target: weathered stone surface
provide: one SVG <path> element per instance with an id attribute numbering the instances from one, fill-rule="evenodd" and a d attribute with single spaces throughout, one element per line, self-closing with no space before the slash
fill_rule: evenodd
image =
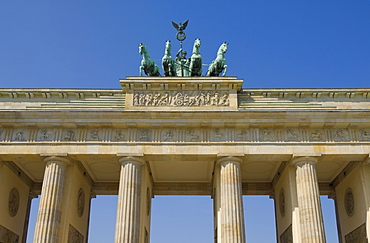
<path id="1" fill-rule="evenodd" d="M 280 243 L 293 243 L 292 227 L 291 224 L 284 232 L 280 237 Z"/>
<path id="2" fill-rule="evenodd" d="M 362 225 L 350 233 L 345 236 L 345 243 L 367 243 L 368 241 L 367 237 L 366 236 L 366 225 L 364 224 Z"/>
<path id="3" fill-rule="evenodd" d="M 62 203 L 64 191 L 64 183 L 66 168 L 70 162 L 65 158 L 53 156 L 45 158 L 46 166 L 42 189 L 35 232 L 34 237 L 34 242 L 39 242 L 41 243 L 46 242 L 55 243 L 59 242 L 60 235 L 59 234 L 59 227 L 61 222 L 62 212 Z"/>
<path id="4" fill-rule="evenodd" d="M 225 157 L 219 159 L 218 162 L 220 165 L 220 194 L 221 202 L 220 206 L 221 212 L 221 220 L 220 227 L 221 235 L 220 242 L 235 243 L 243 243 L 246 241 L 244 225 L 244 216 L 242 194 L 242 189 L 240 169 L 240 164 L 242 161 L 241 159 L 234 157 Z"/>
<path id="5" fill-rule="evenodd" d="M 0 242 L 5 243 L 18 243 L 19 241 L 19 236 L 13 232 L 6 228 L 0 225 Z"/>
<path id="6" fill-rule="evenodd" d="M 64 221 L 55 220 L 51 228 L 57 228 L 60 222 L 59 236 L 62 241 L 68 241 L 68 222 L 86 238 L 89 207 L 89 198 L 97 194 L 131 194 L 127 197 L 134 202 L 141 201 L 140 228 L 132 242 L 150 240 L 150 200 L 153 195 L 212 195 L 215 199 L 215 231 L 218 236 L 223 232 L 220 226 L 222 205 L 229 205 L 226 201 L 221 202 L 220 194 L 229 192 L 233 187 L 235 200 L 243 195 L 270 195 L 275 197 L 277 209 L 278 236 L 288 235 L 283 233 L 291 224 L 293 240 L 305 237 L 311 229 L 314 235 L 323 235 L 317 214 L 321 210 L 317 204 L 318 191 L 323 195 L 336 193 L 342 239 L 360 225 L 370 221 L 369 203 L 370 168 L 357 166 L 363 161 L 367 161 L 370 151 L 370 126 L 369 120 L 370 102 L 369 89 L 242 89 L 242 80 L 232 77 L 129 77 L 120 81 L 122 89 L 0 89 L 0 139 L 2 164 L 11 163 L 16 169 L 9 170 L 0 165 L 1 179 L 5 182 L 0 191 L 7 196 L 12 188 L 17 187 L 20 193 L 20 208 L 15 216 L 9 216 L 9 200 L 0 203 L 1 208 L 7 209 L 0 216 L 0 224 L 22 237 L 27 208 L 26 200 L 30 191 L 37 195 L 46 184 L 65 185 L 70 201 L 65 203 L 66 208 L 58 209 L 60 201 L 43 205 L 58 216 L 58 212 L 65 216 Z M 140 157 L 148 164 L 140 168 L 145 179 L 134 187 L 141 194 L 120 191 L 125 186 L 120 174 L 126 171 L 118 162 L 118 157 Z M 71 166 L 62 170 L 55 168 L 55 183 L 45 177 L 50 174 L 49 168 L 45 168 L 45 152 L 50 156 L 68 157 L 78 168 Z M 240 157 L 239 168 L 232 163 L 223 168 L 234 175 L 234 180 L 221 190 L 221 165 L 216 163 L 219 157 Z M 294 157 L 318 157 L 315 169 L 310 165 L 302 171 L 311 170 L 308 174 L 300 174 L 290 163 Z M 241 219 L 238 215 L 242 206 L 236 203 L 238 210 L 227 213 L 232 225 L 231 238 L 240 231 Z M 117 231 L 122 231 L 124 219 L 131 211 L 137 216 L 137 207 L 125 206 L 121 203 L 117 214 L 121 217 Z M 347 215 L 344 195 L 348 186 L 353 190 L 354 204 L 353 215 Z M 307 215 L 314 215 L 316 227 L 300 227 Z M 85 204 L 78 197 L 79 188 L 83 188 L 86 198 Z M 57 195 L 61 195 L 58 186 L 49 196 L 48 202 Z M 284 189 L 284 204 L 279 199 L 280 189 Z M 137 167 L 130 167 L 133 175 L 140 174 Z M 297 189 L 304 185 L 314 189 Z M 63 172 L 67 177 L 63 183 Z M 47 233 L 51 238 L 54 233 Z"/>
<path id="7" fill-rule="evenodd" d="M 301 238 L 301 242 L 306 243 L 322 243 L 326 242 L 325 235 L 322 213 L 318 183 L 315 164 L 317 163 L 317 158 L 311 157 L 302 157 L 302 158 L 293 159 L 292 163 L 296 166 L 296 173 L 297 195 L 299 209 L 300 225 Z"/>
<path id="8" fill-rule="evenodd" d="M 82 234 L 75 229 L 72 225 L 69 225 L 68 242 L 69 243 L 82 243 L 84 242 L 84 238 Z"/>
<path id="9" fill-rule="evenodd" d="M 140 221 L 141 188 L 141 166 L 145 164 L 145 161 L 140 158 L 134 157 L 124 157 L 119 160 L 121 164 L 121 170 L 119 192 L 118 196 L 117 215 L 116 224 L 115 243 L 139 243 Z"/>

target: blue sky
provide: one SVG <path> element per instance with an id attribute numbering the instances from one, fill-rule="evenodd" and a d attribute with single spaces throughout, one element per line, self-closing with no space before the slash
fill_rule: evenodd
<path id="1" fill-rule="evenodd" d="M 118 80 L 127 76 L 138 76 L 141 57 L 138 53 L 138 43 L 146 44 L 153 59 L 160 65 L 159 61 L 163 55 L 165 40 L 172 40 L 173 57 L 179 47 L 171 21 L 180 22 L 190 19 L 186 32 L 188 37 L 184 42 L 184 49 L 190 53 L 194 38 L 202 40 L 201 53 L 206 64 L 215 57 L 218 48 L 225 40 L 230 44 L 226 57 L 229 68 L 228 75 L 245 79 L 243 88 L 369 88 L 370 74 L 370 0 L 310 0 L 294 0 L 198 1 L 149 1 L 87 0 L 72 1 L 38 0 L 32 1 L 0 0 L 0 88 L 120 88 Z M 208 197 L 165 198 L 157 196 L 153 201 L 153 222 L 152 243 L 182 242 L 213 242 L 212 221 L 212 200 Z M 273 200 L 263 197 L 245 197 L 248 242 L 275 242 L 273 211 Z M 89 242 L 111 242 L 113 238 L 116 197 L 99 197 L 92 202 L 91 233 Z M 335 233 L 328 233 L 335 230 L 334 213 L 331 200 L 324 199 L 324 213 L 328 213 L 327 242 L 336 242 Z M 263 220 L 252 213 L 265 211 Z M 161 231 L 165 227 L 176 227 L 166 231 L 167 239 Z M 264 240 L 253 238 L 261 234 L 268 238 Z M 98 239 L 103 236 L 111 240 Z M 195 219 L 196 215 L 201 215 L 200 219 Z"/>

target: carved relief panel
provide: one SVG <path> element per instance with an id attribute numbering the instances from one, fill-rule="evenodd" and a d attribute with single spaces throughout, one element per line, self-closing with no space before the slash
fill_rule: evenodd
<path id="1" fill-rule="evenodd" d="M 333 142 L 370 142 L 370 136 L 369 134 L 370 128 L 363 128 L 359 129 L 355 128 L 319 128 L 297 127 L 263 127 L 251 126 L 247 128 L 201 126 L 192 128 L 190 127 L 168 127 L 157 125 L 154 127 L 141 128 L 137 127 L 113 128 L 109 126 L 105 127 L 94 127 L 80 126 L 76 128 L 51 127 L 27 127 L 7 128 L 0 130 L 0 142 L 96 142 L 100 143 L 111 142 L 160 142 L 164 143 L 177 142 L 253 142 L 269 142 L 273 143 L 290 142 L 312 143 Z"/>
<path id="2" fill-rule="evenodd" d="M 228 92 L 210 91 L 166 91 L 168 92 L 160 91 L 140 91 L 134 92 L 133 99 L 133 106 L 158 107 L 182 107 L 217 106 L 230 106 L 229 96 Z"/>
<path id="3" fill-rule="evenodd" d="M 366 234 L 366 225 L 364 224 L 362 225 L 345 236 L 345 243 L 368 243 L 368 240 Z"/>

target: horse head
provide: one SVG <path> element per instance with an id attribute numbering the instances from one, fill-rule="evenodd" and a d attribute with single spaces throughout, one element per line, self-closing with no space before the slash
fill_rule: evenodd
<path id="1" fill-rule="evenodd" d="M 142 55 L 147 52 L 146 50 L 146 46 L 142 43 L 140 43 L 139 46 L 139 54 Z"/>
<path id="2" fill-rule="evenodd" d="M 220 47 L 218 52 L 221 53 L 226 53 L 227 52 L 228 46 L 229 43 L 224 42 Z"/>
<path id="3" fill-rule="evenodd" d="M 195 38 L 193 49 L 193 53 L 199 53 L 199 49 L 201 45 L 200 39 L 198 37 L 196 40 Z"/>
<path id="4" fill-rule="evenodd" d="M 169 40 L 167 40 L 165 46 L 165 50 L 166 52 L 170 52 L 171 50 L 171 41 Z"/>

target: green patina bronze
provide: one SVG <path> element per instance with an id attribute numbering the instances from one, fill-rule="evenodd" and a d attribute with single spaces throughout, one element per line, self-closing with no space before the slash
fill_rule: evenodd
<path id="1" fill-rule="evenodd" d="M 177 40 L 181 41 L 180 42 L 180 49 L 182 49 L 182 40 L 183 42 L 186 38 L 186 33 L 184 31 L 188 24 L 189 20 L 188 20 L 183 23 L 179 22 L 181 23 L 178 24 L 172 21 L 172 24 L 176 29 L 178 31 L 176 35 Z"/>
<path id="2" fill-rule="evenodd" d="M 219 48 L 218 50 L 216 59 L 212 61 L 212 62 L 210 65 L 206 74 L 206 76 L 219 76 L 219 75 L 224 69 L 222 76 L 226 76 L 227 69 L 226 60 L 224 57 L 225 53 L 227 52 L 228 44 L 229 43 L 224 42 Z"/>
<path id="3" fill-rule="evenodd" d="M 187 57 L 186 59 L 187 52 L 180 48 L 176 55 L 176 76 L 181 77 L 188 77 L 189 75 L 189 69 L 190 61 Z"/>
<path id="4" fill-rule="evenodd" d="M 182 23 L 177 24 L 173 21 L 172 24 L 177 30 L 176 38 L 180 41 L 180 48 L 176 55 L 175 59 L 172 58 L 171 51 L 171 40 L 166 41 L 164 55 L 162 58 L 162 67 L 164 76 L 190 77 L 202 76 L 202 57 L 200 54 L 200 50 L 201 42 L 199 38 L 194 41 L 192 54 L 190 58 L 186 58 L 187 52 L 182 49 L 182 41 L 186 40 L 186 35 L 184 31 L 188 24 L 189 20 Z M 228 43 L 225 42 L 219 47 L 216 59 L 210 64 L 206 73 L 206 76 L 219 76 L 222 72 L 222 76 L 226 76 L 227 68 L 225 54 L 228 48 Z M 143 44 L 139 44 L 139 52 L 142 56 L 142 59 L 140 69 L 140 76 L 143 76 L 143 71 L 148 76 L 160 76 L 159 68 L 152 60 L 145 45 Z"/>
<path id="5" fill-rule="evenodd" d="M 201 44 L 200 39 L 196 39 L 194 42 L 193 48 L 192 55 L 190 59 L 189 72 L 190 75 L 188 76 L 201 76 L 202 72 L 202 58 L 200 54 L 200 48 Z"/>
<path id="6" fill-rule="evenodd" d="M 171 42 L 172 41 L 168 40 L 165 45 L 165 51 L 164 55 L 162 59 L 162 67 L 164 74 L 164 76 L 176 76 L 176 66 L 175 60 L 172 59 L 171 52 Z"/>
<path id="7" fill-rule="evenodd" d="M 158 67 L 152 60 L 145 45 L 141 43 L 140 45 L 139 43 L 139 54 L 143 56 L 139 70 L 140 72 L 140 76 L 143 76 L 143 70 L 145 74 L 149 76 L 160 76 L 159 68 Z"/>

